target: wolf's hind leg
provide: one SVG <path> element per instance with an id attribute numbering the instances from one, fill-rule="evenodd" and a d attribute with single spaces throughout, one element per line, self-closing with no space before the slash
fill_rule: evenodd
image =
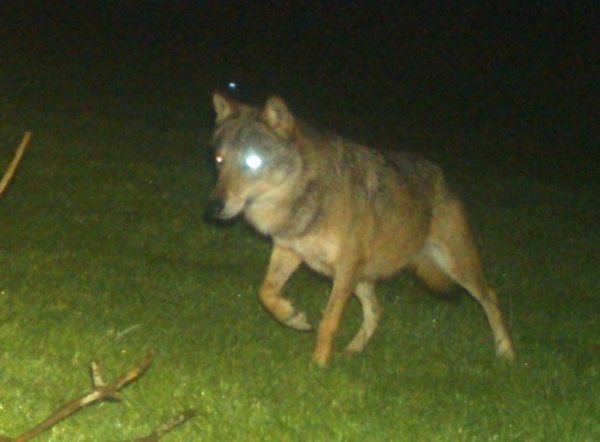
<path id="1" fill-rule="evenodd" d="M 485 312 L 495 340 L 497 356 L 512 361 L 516 356 L 512 340 L 503 319 L 498 299 L 492 288 L 487 285 L 484 276 L 480 258 L 470 233 L 462 207 L 459 202 L 449 202 L 443 219 L 437 219 L 433 229 L 434 233 L 426 246 L 425 253 L 448 275 L 471 294 L 481 305 Z"/>
<path id="2" fill-rule="evenodd" d="M 302 312 L 297 310 L 290 301 L 281 296 L 281 290 L 291 275 L 298 267 L 303 260 L 293 251 L 274 245 L 266 275 L 259 292 L 260 299 L 265 308 L 280 322 L 289 327 L 302 331 L 306 331 L 311 329 L 311 325 L 307 320 L 306 315 Z"/>
<path id="3" fill-rule="evenodd" d="M 350 343 L 346 348 L 346 354 L 352 354 L 363 351 L 367 343 L 373 334 L 382 315 L 382 311 L 376 297 L 374 287 L 374 283 L 370 282 L 359 282 L 354 292 L 361 304 L 363 313 L 363 322 L 358 332 Z"/>

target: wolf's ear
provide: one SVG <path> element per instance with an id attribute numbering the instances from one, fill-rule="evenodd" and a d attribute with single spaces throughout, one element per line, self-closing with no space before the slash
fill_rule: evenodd
<path id="1" fill-rule="evenodd" d="M 236 102 L 224 96 L 217 92 L 213 97 L 213 103 L 216 114 L 216 124 L 220 124 L 227 119 L 235 115 L 239 112 L 238 106 Z"/>
<path id="2" fill-rule="evenodd" d="M 285 102 L 279 96 L 273 96 L 268 99 L 262 113 L 262 119 L 269 127 L 272 130 L 278 135 L 285 139 L 290 137 L 294 129 L 294 119 Z"/>

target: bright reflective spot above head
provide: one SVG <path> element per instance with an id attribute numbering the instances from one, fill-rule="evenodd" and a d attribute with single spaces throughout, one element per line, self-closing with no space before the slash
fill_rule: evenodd
<path id="1" fill-rule="evenodd" d="M 245 162 L 247 166 L 251 169 L 258 169 L 262 164 L 262 160 L 258 155 L 254 154 L 251 154 L 246 157 Z"/>
<path id="2" fill-rule="evenodd" d="M 233 91 L 234 90 L 237 88 L 237 84 L 234 82 L 229 82 L 228 85 L 228 89 Z"/>

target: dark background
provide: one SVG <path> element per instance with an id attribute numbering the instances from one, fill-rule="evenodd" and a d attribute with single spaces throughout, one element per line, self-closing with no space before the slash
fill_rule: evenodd
<path id="1" fill-rule="evenodd" d="M 47 2 L 3 1 L 0 5 L 0 69 L 4 75 L 0 93 L 16 97 L 36 87 L 65 88 L 65 94 L 76 93 L 121 96 L 121 107 L 140 106 L 131 96 L 162 97 L 181 102 L 181 112 L 195 108 L 199 127 L 212 120 L 210 93 L 234 80 L 239 86 L 233 95 L 258 103 L 271 93 L 280 93 L 300 116 L 372 144 L 392 144 L 417 150 L 446 149 L 450 155 L 467 156 L 522 174 L 531 174 L 547 180 L 569 179 L 582 185 L 598 182 L 597 166 L 600 143 L 600 5 L 594 1 L 463 2 L 397 1 L 310 2 L 160 1 Z M 39 94 L 40 106 L 44 101 L 44 93 Z"/>

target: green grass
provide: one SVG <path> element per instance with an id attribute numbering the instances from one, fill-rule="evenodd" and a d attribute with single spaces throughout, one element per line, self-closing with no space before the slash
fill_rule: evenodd
<path id="1" fill-rule="evenodd" d="M 167 90 L 121 96 L 119 91 L 82 89 L 50 80 L 13 89 L 1 102 L 0 165 L 4 171 L 25 128 L 34 130 L 34 138 L 13 184 L 0 203 L 0 435 L 15 436 L 90 388 L 89 361 L 99 359 L 109 380 L 130 368 L 150 348 L 156 349 L 155 361 L 144 377 L 124 389 L 124 402 L 93 405 L 41 436 L 40 441 L 113 441 L 140 437 L 179 410 L 195 408 L 199 416 L 163 438 L 167 441 L 586 441 L 599 440 L 600 378 L 600 305 L 597 251 L 600 242 L 597 189 L 558 185 L 477 164 L 461 164 L 441 149 L 433 153 L 466 201 L 480 241 L 489 280 L 498 289 L 520 358 L 511 367 L 495 359 L 490 331 L 480 307 L 466 295 L 448 303 L 429 295 L 407 275 L 379 285 L 379 293 L 386 315 L 364 355 L 348 359 L 338 354 L 360 323 L 360 310 L 355 302 L 346 311 L 332 368 L 323 372 L 309 363 L 315 336 L 284 329 L 263 311 L 256 296 L 268 260 L 269 243 L 241 223 L 218 227 L 203 221 L 203 207 L 213 181 L 212 165 L 205 150 L 212 117 L 209 102 L 180 101 Z M 316 321 L 326 301 L 330 282 L 303 269 L 290 282 L 286 293 Z"/>

